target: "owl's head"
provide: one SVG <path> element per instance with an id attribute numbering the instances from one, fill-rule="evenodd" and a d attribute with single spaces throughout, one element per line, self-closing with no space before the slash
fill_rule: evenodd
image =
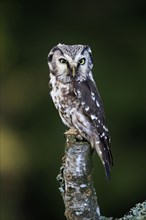
<path id="1" fill-rule="evenodd" d="M 86 45 L 72 45 L 58 44 L 57 46 L 53 47 L 49 54 L 48 55 L 48 63 L 50 71 L 56 78 L 57 79 L 64 82 L 69 82 L 73 80 L 74 79 L 78 80 L 78 79 L 82 80 L 86 80 L 86 79 L 90 72 L 93 66 L 91 51 L 90 47 Z"/>

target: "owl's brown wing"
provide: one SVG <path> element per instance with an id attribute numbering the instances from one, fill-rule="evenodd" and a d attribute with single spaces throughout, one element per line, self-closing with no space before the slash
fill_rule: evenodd
<path id="1" fill-rule="evenodd" d="M 109 177 L 110 175 L 110 167 L 113 163 L 112 152 L 111 154 L 110 145 L 110 139 L 109 132 L 105 124 L 105 118 L 103 106 L 101 98 L 96 86 L 95 82 L 93 81 L 89 78 L 88 77 L 86 81 L 74 81 L 74 85 L 75 93 L 78 99 L 81 104 L 84 113 L 90 121 L 94 127 L 96 127 L 99 138 L 101 143 L 100 146 L 95 145 L 95 149 L 96 147 L 100 147 L 100 151 L 102 151 L 102 157 L 104 164 L 107 176 Z"/>

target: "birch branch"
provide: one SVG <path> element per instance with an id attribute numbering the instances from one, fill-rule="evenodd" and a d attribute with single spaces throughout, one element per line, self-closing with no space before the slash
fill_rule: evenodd
<path id="1" fill-rule="evenodd" d="M 59 189 L 63 198 L 65 206 L 65 215 L 67 220 L 114 220 L 114 217 L 105 217 L 100 215 L 100 210 L 95 190 L 93 183 L 92 173 L 93 169 L 92 164 L 92 155 L 91 148 L 88 142 L 80 141 L 76 141 L 76 134 L 66 133 L 66 141 L 65 154 L 63 158 L 63 162 L 61 167 L 60 172 L 57 177 L 57 179 L 60 183 L 60 187 Z M 146 220 L 146 201 L 142 202 L 144 203 L 139 203 L 128 212 L 124 217 L 120 218 L 115 218 L 115 220 Z"/>
<path id="2" fill-rule="evenodd" d="M 79 219 L 92 220 L 90 219 L 99 220 L 100 213 L 95 190 L 93 185 L 92 174 L 92 156 L 91 149 L 90 145 L 86 142 L 80 141 L 76 141 L 75 135 L 71 134 L 67 136 L 65 152 L 65 155 L 63 159 L 63 163 L 61 168 L 60 173 L 57 178 L 61 182 L 60 191 L 61 191 L 65 206 L 65 215 L 68 220 L 81 220 Z"/>

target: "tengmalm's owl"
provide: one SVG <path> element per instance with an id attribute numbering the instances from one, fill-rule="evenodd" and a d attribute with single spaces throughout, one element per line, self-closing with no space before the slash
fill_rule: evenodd
<path id="1" fill-rule="evenodd" d="M 72 45 L 58 44 L 57 46 L 53 47 L 48 56 L 48 63 L 50 71 L 50 84 L 52 89 L 50 94 L 55 105 L 64 124 L 70 128 L 76 129 L 80 136 L 81 136 L 90 143 L 92 147 L 96 150 L 105 168 L 105 171 L 108 178 L 110 177 L 110 169 L 113 162 L 112 156 L 110 148 L 110 140 L 109 133 L 108 129 L 105 124 L 105 118 L 103 106 L 97 87 L 92 75 L 92 69 L 93 65 L 90 46 L 84 45 Z"/>

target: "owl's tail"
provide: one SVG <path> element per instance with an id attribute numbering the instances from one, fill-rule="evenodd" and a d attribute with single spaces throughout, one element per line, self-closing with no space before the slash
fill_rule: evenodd
<path id="1" fill-rule="evenodd" d="M 108 180 L 110 180 L 110 177 L 111 167 L 113 164 L 113 159 L 109 144 L 104 138 L 102 140 L 102 137 L 100 141 L 98 140 L 97 142 L 97 138 L 95 141 L 94 139 L 94 144 L 92 139 L 91 143 L 90 141 L 91 145 L 92 145 L 93 142 L 93 146 L 100 158 L 103 165 L 105 169 L 105 173 Z"/>

